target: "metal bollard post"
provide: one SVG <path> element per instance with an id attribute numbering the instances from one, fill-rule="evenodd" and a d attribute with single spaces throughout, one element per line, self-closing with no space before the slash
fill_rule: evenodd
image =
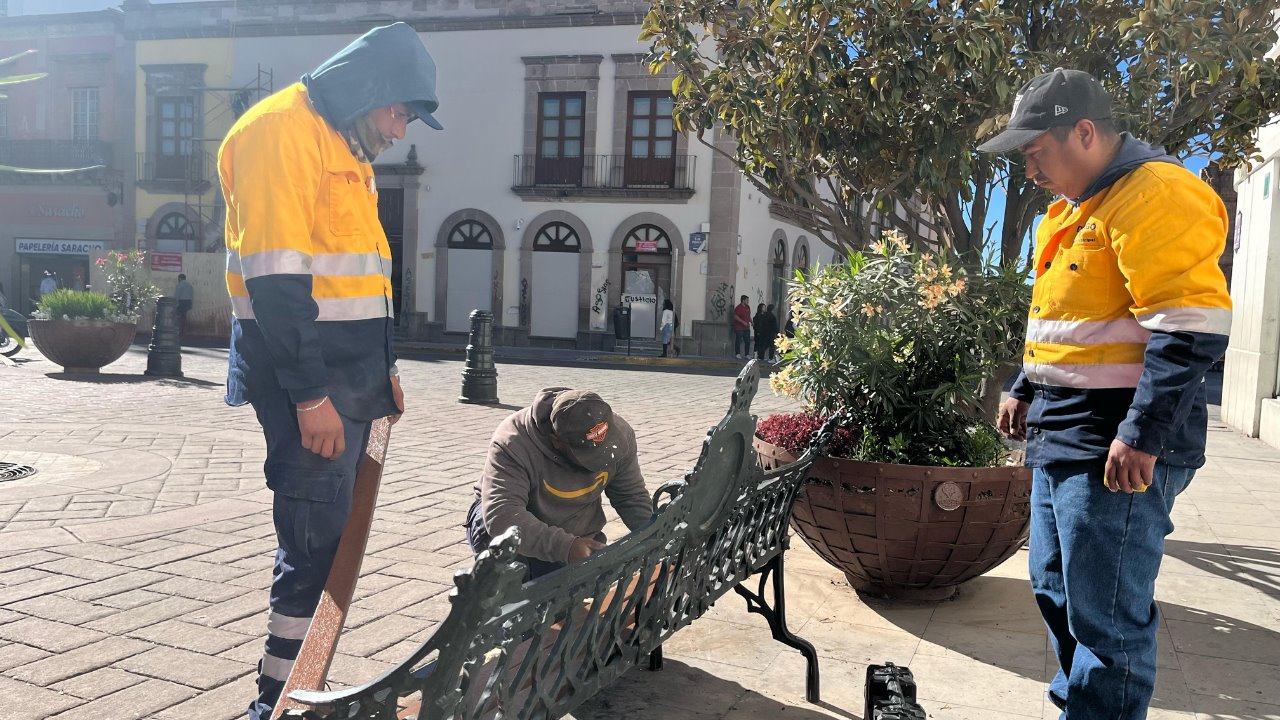
<path id="1" fill-rule="evenodd" d="M 466 349 L 465 367 L 462 373 L 463 381 L 459 402 L 471 404 L 497 404 L 497 375 L 492 338 L 493 313 L 476 310 L 470 314 L 471 324 L 469 343 Z"/>
<path id="2" fill-rule="evenodd" d="M 177 298 L 163 297 L 157 300 L 155 319 L 145 375 L 161 377 L 184 377 L 181 366 L 181 351 L 179 333 L 179 321 L 177 313 Z"/>

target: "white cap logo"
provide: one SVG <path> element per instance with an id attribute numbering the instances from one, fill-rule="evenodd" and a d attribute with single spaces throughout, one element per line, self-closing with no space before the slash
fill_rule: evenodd
<path id="1" fill-rule="evenodd" d="M 1024 98 L 1024 94 L 1020 94 L 1015 97 L 1015 100 L 1011 112 L 1011 118 L 1017 117 L 1018 109 Z"/>
<path id="2" fill-rule="evenodd" d="M 1069 108 L 1059 105 L 1055 105 L 1054 115 L 1056 117 L 1069 113 Z"/>

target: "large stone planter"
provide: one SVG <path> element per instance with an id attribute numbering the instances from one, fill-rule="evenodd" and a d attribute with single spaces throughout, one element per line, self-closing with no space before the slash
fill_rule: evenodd
<path id="1" fill-rule="evenodd" d="M 137 330 L 136 322 L 117 322 L 106 320 L 33 320 L 28 322 L 32 340 L 41 353 L 52 362 L 63 367 L 66 373 L 97 374 L 101 368 L 121 358 L 132 344 Z"/>
<path id="2" fill-rule="evenodd" d="M 827 457 L 817 459 L 794 507 L 791 525 L 815 552 L 844 573 L 854 589 L 873 596 L 922 601 L 944 599 L 954 594 L 958 586 L 990 570 L 1011 557 L 1024 543 L 1029 532 L 1031 471 L 1024 467 L 950 468 L 860 462 Z M 796 455 L 757 438 L 754 444 L 763 464 L 769 469 L 795 461 Z"/>

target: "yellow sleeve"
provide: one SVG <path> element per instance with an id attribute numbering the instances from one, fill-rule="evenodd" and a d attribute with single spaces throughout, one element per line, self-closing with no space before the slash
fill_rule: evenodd
<path id="1" fill-rule="evenodd" d="M 1134 172 L 1147 174 L 1129 198 L 1121 198 L 1119 209 L 1109 221 L 1111 241 L 1132 299 L 1131 313 L 1150 331 L 1230 334 L 1231 302 L 1224 275 L 1217 262 L 1225 247 L 1228 219 L 1223 203 L 1208 185 L 1183 170 L 1187 177 L 1170 176 L 1144 167 Z"/>

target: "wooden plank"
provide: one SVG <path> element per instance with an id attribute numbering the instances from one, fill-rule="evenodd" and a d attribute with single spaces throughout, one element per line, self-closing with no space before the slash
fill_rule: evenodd
<path id="1" fill-rule="evenodd" d="M 368 442 L 357 471 L 353 492 L 352 507 L 342 533 L 333 564 L 320 600 L 296 660 L 281 696 L 274 709 L 271 718 L 277 720 L 285 710 L 304 710 L 311 707 L 289 699 L 290 694 L 297 690 L 323 691 L 358 579 L 371 527 L 392 424 L 387 417 L 373 421 Z"/>

